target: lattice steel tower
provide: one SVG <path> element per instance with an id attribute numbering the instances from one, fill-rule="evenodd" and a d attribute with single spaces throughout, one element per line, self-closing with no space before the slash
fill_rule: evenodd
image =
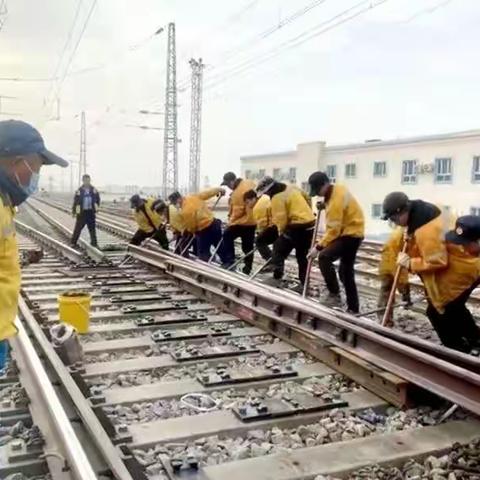
<path id="1" fill-rule="evenodd" d="M 201 58 L 197 61 L 192 58 L 189 62 L 192 70 L 191 87 L 191 119 L 190 142 L 189 182 L 189 188 L 190 192 L 197 192 L 200 187 L 200 164 L 201 142 L 201 129 L 202 107 L 202 99 L 203 73 L 204 65 Z"/>
<path id="2" fill-rule="evenodd" d="M 87 163 L 86 162 L 86 125 L 85 112 L 82 111 L 81 116 L 80 142 L 80 152 L 78 170 L 78 184 L 81 185 L 81 178 L 86 172 Z"/>
<path id="3" fill-rule="evenodd" d="M 163 197 L 165 198 L 174 191 L 178 190 L 178 156 L 177 149 L 178 145 L 177 130 L 177 96 L 176 73 L 176 54 L 175 23 L 169 23 L 168 28 L 167 68 L 165 107 L 164 142 L 163 163 Z"/>

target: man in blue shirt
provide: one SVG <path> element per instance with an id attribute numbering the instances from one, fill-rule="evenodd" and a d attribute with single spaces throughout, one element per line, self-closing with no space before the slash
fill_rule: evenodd
<path id="1" fill-rule="evenodd" d="M 88 227 L 92 246 L 98 247 L 97 243 L 95 217 L 100 204 L 100 196 L 98 192 L 91 184 L 91 177 L 86 173 L 82 178 L 83 184 L 75 193 L 72 209 L 72 215 L 76 217 L 76 222 L 71 242 L 72 246 L 76 246 L 79 237 L 85 225 Z"/>

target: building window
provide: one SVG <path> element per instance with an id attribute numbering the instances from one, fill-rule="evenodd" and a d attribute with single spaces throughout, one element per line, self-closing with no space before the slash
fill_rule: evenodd
<path id="1" fill-rule="evenodd" d="M 245 178 L 248 179 L 252 178 L 252 177 L 251 173 L 252 174 L 251 170 L 245 170 Z"/>
<path id="2" fill-rule="evenodd" d="M 337 166 L 335 165 L 327 165 L 326 170 L 326 174 L 328 177 L 331 183 L 335 183 L 336 182 Z"/>
<path id="3" fill-rule="evenodd" d="M 382 214 L 382 204 L 372 204 L 371 209 L 371 214 L 372 218 L 377 219 L 381 218 Z"/>
<path id="4" fill-rule="evenodd" d="M 356 175 L 356 164 L 354 163 L 349 163 L 345 165 L 345 177 L 348 178 L 354 178 Z"/>
<path id="5" fill-rule="evenodd" d="M 289 169 L 289 181 L 292 183 L 296 183 L 296 168 L 294 167 L 290 168 Z"/>
<path id="6" fill-rule="evenodd" d="M 472 182 L 475 183 L 480 183 L 480 156 L 475 156 L 473 157 L 472 176 Z"/>
<path id="7" fill-rule="evenodd" d="M 310 190 L 309 183 L 307 182 L 302 182 L 301 185 L 301 189 L 307 193 L 310 194 Z"/>
<path id="8" fill-rule="evenodd" d="M 257 175 L 258 179 L 263 179 L 265 177 L 265 173 L 266 173 L 265 169 L 261 169 L 259 170 Z"/>
<path id="9" fill-rule="evenodd" d="M 386 177 L 387 170 L 386 163 L 385 161 L 382 161 L 378 162 L 374 162 L 373 175 L 375 177 Z"/>
<path id="10" fill-rule="evenodd" d="M 470 213 L 471 215 L 480 216 L 480 207 L 471 207 L 470 209 Z"/>
<path id="11" fill-rule="evenodd" d="M 402 183 L 407 184 L 415 184 L 417 181 L 417 160 L 406 160 L 402 162 Z"/>
<path id="12" fill-rule="evenodd" d="M 451 183 L 452 179 L 452 158 L 435 158 L 435 183 Z"/>
<path id="13" fill-rule="evenodd" d="M 281 173 L 281 169 L 279 168 L 274 168 L 273 171 L 273 177 L 275 180 L 279 180 Z"/>

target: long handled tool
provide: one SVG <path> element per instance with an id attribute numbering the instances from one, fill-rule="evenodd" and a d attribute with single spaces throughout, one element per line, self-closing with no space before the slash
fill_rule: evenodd
<path id="1" fill-rule="evenodd" d="M 386 327 L 390 323 L 391 319 L 392 313 L 397 287 L 403 266 L 399 265 L 398 264 L 395 274 L 389 296 L 385 310 L 381 325 Z M 404 242 L 402 250 L 402 253 L 406 253 L 408 246 L 408 238 L 406 233 L 404 237 Z"/>
<path id="2" fill-rule="evenodd" d="M 270 258 L 256 269 L 250 276 L 249 278 L 250 280 L 254 279 L 257 275 L 261 273 L 261 272 L 265 267 L 271 263 L 271 258 Z"/>
<path id="3" fill-rule="evenodd" d="M 245 254 L 238 259 L 231 265 L 227 268 L 227 271 L 231 271 L 232 270 L 246 258 L 250 255 L 253 255 L 257 250 L 256 246 L 255 248 L 246 254 Z"/>
<path id="4" fill-rule="evenodd" d="M 325 204 L 322 202 L 318 202 L 317 205 L 317 218 L 316 216 L 314 231 L 311 244 L 311 250 L 316 245 L 318 232 L 319 230 L 321 216 L 321 212 L 325 209 Z M 307 268 L 304 285 L 303 286 L 302 297 L 306 297 L 308 291 L 309 285 L 309 281 L 312 267 L 313 263 L 313 259 L 309 257 L 308 261 Z"/>
<path id="5" fill-rule="evenodd" d="M 212 254 L 207 263 L 211 263 L 215 257 L 219 249 L 223 242 L 224 237 L 222 235 L 222 237 L 216 246 Z"/>

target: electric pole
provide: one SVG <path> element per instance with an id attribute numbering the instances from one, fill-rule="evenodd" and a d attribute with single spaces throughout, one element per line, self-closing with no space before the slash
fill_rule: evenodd
<path id="1" fill-rule="evenodd" d="M 202 99 L 203 73 L 204 65 L 201 58 L 197 61 L 192 58 L 189 62 L 192 70 L 191 89 L 191 120 L 190 143 L 189 181 L 189 188 L 190 192 L 198 192 L 200 185 L 200 164 L 201 142 L 201 129 L 202 107 Z"/>
<path id="2" fill-rule="evenodd" d="M 82 184 L 81 183 L 81 178 L 86 172 L 86 126 L 85 113 L 86 112 L 82 111 L 81 116 L 80 142 L 80 154 L 78 170 L 78 185 Z"/>
<path id="3" fill-rule="evenodd" d="M 178 145 L 177 130 L 177 97 L 176 74 L 176 54 L 175 23 L 169 23 L 168 28 L 167 69 L 165 104 L 164 144 L 163 161 L 163 197 L 166 198 L 169 194 L 178 189 L 178 156 L 177 149 Z"/>

